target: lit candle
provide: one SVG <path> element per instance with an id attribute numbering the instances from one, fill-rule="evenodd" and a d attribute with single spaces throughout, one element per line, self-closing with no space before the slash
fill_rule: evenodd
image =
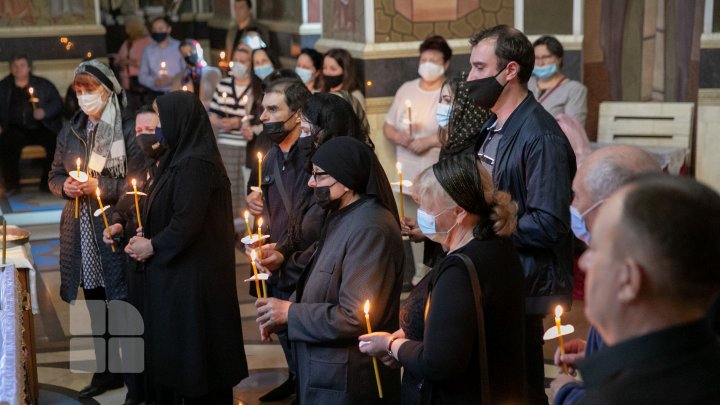
<path id="1" fill-rule="evenodd" d="M 256 294 L 258 298 L 267 298 L 266 284 L 264 280 L 262 280 L 262 290 L 263 292 L 261 296 L 259 274 L 256 265 L 257 258 L 257 254 L 254 248 L 251 252 L 251 263 L 255 279 L 256 290 Z"/>
<path id="2" fill-rule="evenodd" d="M 34 89 L 33 87 L 29 87 L 28 92 L 29 92 L 31 105 L 33 110 L 37 107 L 36 106 L 34 95 Z"/>
<path id="3" fill-rule="evenodd" d="M 219 66 L 223 68 L 226 67 L 232 67 L 232 62 L 228 65 L 229 64 L 225 61 L 226 53 L 225 51 L 221 51 L 220 54 L 220 59 Z"/>
<path id="4" fill-rule="evenodd" d="M 411 138 L 413 136 L 412 121 L 412 104 L 411 102 L 408 98 L 405 102 L 407 109 L 408 118 L 409 134 Z"/>
<path id="5" fill-rule="evenodd" d="M 108 234 L 110 234 L 109 227 L 109 225 L 100 196 L 101 192 L 99 188 L 96 188 L 96 194 L 101 213 L 102 216 L 104 221 L 105 227 L 108 232 Z M 114 242 L 111 246 L 112 252 L 115 252 Z"/>
<path id="6" fill-rule="evenodd" d="M 249 98 L 248 99 L 248 95 L 247 94 L 243 96 L 241 100 L 241 104 L 242 106 L 246 106 Z"/>
<path id="7" fill-rule="evenodd" d="M 182 91 L 188 91 L 188 87 L 185 85 L 182 86 Z"/>
<path id="8" fill-rule="evenodd" d="M 3 228 L 2 234 L 3 238 L 3 242 L 2 261 L 2 265 L 6 265 L 6 259 L 7 239 L 7 222 L 5 218 L 3 218 L 3 224 L 2 222 Z"/>
<path id="9" fill-rule="evenodd" d="M 86 54 L 86 58 L 88 59 L 92 59 L 93 54 L 91 53 L 93 52 L 88 51 Z"/>
<path id="10" fill-rule="evenodd" d="M 261 152 L 257 152 L 258 164 L 258 191 L 263 192 L 261 191 L 262 179 L 262 164 L 263 156 Z"/>
<path id="11" fill-rule="evenodd" d="M 258 220 L 258 242 L 259 256 L 261 260 L 262 258 L 262 233 L 263 219 L 261 216 Z"/>
<path id="12" fill-rule="evenodd" d="M 223 112 L 225 117 L 227 117 L 227 110 L 226 112 L 227 104 L 227 94 L 228 93 L 224 92 L 222 94 Z"/>
<path id="13" fill-rule="evenodd" d="M 378 390 L 379 398 L 383 399 L 383 394 L 382 389 L 376 357 L 372 357 L 373 364 L 376 380 Z M 369 314 L 370 304 L 369 300 L 366 300 L 364 307 L 365 318 L 366 322 L 367 330 L 368 334 L 372 333 L 371 322 L 370 324 Z"/>
<path id="14" fill-rule="evenodd" d="M 565 355 L 565 351 L 561 328 L 561 317 L 563 313 L 563 309 L 561 305 L 557 305 L 555 309 L 555 322 L 558 334 L 558 340 L 560 352 L 561 356 Z M 567 364 L 563 362 L 562 364 L 563 372 L 564 374 L 568 374 Z"/>
<path id="15" fill-rule="evenodd" d="M 161 76 L 166 76 L 168 72 L 166 67 L 167 65 L 165 61 L 161 61 L 160 65 L 160 69 L 158 73 L 160 77 Z"/>
<path id="16" fill-rule="evenodd" d="M 247 233 L 248 237 L 252 238 L 252 234 L 249 222 L 249 212 L 250 211 L 246 210 L 244 212 L 244 218 L 246 226 Z"/>
<path id="17" fill-rule="evenodd" d="M 75 219 L 79 218 L 79 196 L 75 196 Z M 76 180 L 80 180 L 80 173 L 81 159 L 77 158 L 76 162 L 77 168 L 76 176 Z"/>
<path id="18" fill-rule="evenodd" d="M 400 193 L 399 197 L 400 217 L 402 223 L 404 220 L 404 208 L 403 187 L 402 166 L 401 162 L 397 162 L 396 165 L 399 181 L 399 193 Z"/>
<path id="19" fill-rule="evenodd" d="M 131 181 L 133 188 L 135 204 L 138 227 L 142 227 L 141 217 L 139 207 L 139 198 L 137 188 L 137 184 L 136 179 L 133 178 Z"/>

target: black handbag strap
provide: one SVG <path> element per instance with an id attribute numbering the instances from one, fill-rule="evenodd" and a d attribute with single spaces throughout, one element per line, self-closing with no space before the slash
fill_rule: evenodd
<path id="1" fill-rule="evenodd" d="M 477 338 L 478 340 L 478 349 L 480 370 L 481 396 L 482 404 L 491 404 L 488 363 L 484 317 L 484 313 L 482 303 L 482 290 L 474 263 L 467 255 L 460 253 L 454 253 L 454 255 L 462 259 L 468 272 L 473 292 L 475 302 L 478 330 Z"/>
<path id="2" fill-rule="evenodd" d="M 278 156 L 274 169 L 275 184 L 276 184 L 282 200 L 284 206 L 288 215 L 291 216 L 292 212 L 292 206 L 288 195 L 285 189 L 280 168 L 279 166 L 281 163 L 281 156 Z"/>

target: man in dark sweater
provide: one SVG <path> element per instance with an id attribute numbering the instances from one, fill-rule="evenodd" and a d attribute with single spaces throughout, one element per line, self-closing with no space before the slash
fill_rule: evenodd
<path id="1" fill-rule="evenodd" d="M 62 102 L 58 92 L 54 85 L 46 79 L 31 74 L 32 63 L 26 55 L 16 55 L 11 58 L 10 65 L 11 73 L 0 82 L 0 159 L 6 192 L 14 193 L 20 190 L 20 176 L 18 166 L 23 147 L 30 145 L 40 145 L 45 149 L 46 155 L 43 161 L 40 189 L 48 192 L 48 175 L 54 155 L 57 135 L 61 127 Z"/>
<path id="2" fill-rule="evenodd" d="M 720 245 L 720 195 L 707 187 L 690 179 L 659 174 L 648 174 L 625 186 L 612 196 L 599 208 L 589 248 L 580 259 L 580 266 L 587 274 L 585 315 L 598 330 L 608 347 L 588 357 L 580 366 L 587 390 L 582 404 L 720 404 L 720 342 L 711 333 L 705 321 L 706 310 L 720 289 L 720 269 L 714 264 Z"/>

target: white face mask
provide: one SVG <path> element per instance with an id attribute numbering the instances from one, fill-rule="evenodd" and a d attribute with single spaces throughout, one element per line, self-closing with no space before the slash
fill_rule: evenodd
<path id="1" fill-rule="evenodd" d="M 242 63 L 238 62 L 231 62 L 231 66 L 230 67 L 232 76 L 238 79 L 243 79 L 247 77 L 248 69 L 246 65 Z"/>
<path id="2" fill-rule="evenodd" d="M 429 81 L 435 81 L 445 73 L 445 67 L 431 62 L 424 62 L 419 65 L 418 73 L 424 80 Z"/>
<path id="3" fill-rule="evenodd" d="M 92 93 L 79 95 L 77 97 L 79 106 L 85 114 L 90 115 L 97 115 L 103 109 L 105 105 L 105 101 L 103 101 L 103 94 L 101 90 Z"/>

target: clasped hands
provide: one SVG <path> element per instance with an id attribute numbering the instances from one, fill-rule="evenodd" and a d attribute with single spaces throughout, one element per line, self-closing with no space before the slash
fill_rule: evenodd
<path id="1" fill-rule="evenodd" d="M 63 185 L 63 190 L 64 194 L 70 198 L 74 198 L 79 197 L 85 195 L 89 195 L 94 194 L 99 184 L 97 179 L 90 176 L 86 182 L 80 182 L 69 176 L 68 176 Z"/>
<path id="2" fill-rule="evenodd" d="M 138 230 L 136 236 L 132 237 L 125 248 L 125 252 L 133 259 L 140 262 L 144 262 L 154 254 L 154 250 L 150 239 L 143 238 L 143 228 L 141 227 L 136 229 Z M 113 224 L 103 231 L 103 241 L 106 245 L 110 245 L 114 243 L 113 238 L 123 233 L 124 227 L 120 224 Z"/>

